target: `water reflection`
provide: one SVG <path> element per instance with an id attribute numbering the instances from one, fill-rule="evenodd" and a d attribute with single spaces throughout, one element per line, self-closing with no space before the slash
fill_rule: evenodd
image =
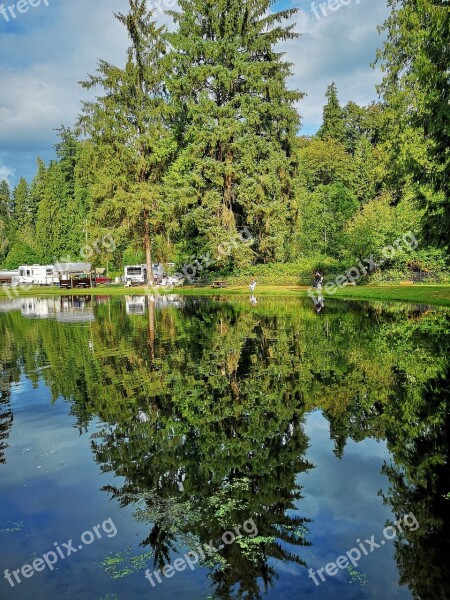
<path id="1" fill-rule="evenodd" d="M 310 442 L 305 431 L 305 415 L 319 409 L 327 420 L 336 458 L 344 458 L 349 441 L 386 440 L 392 459 L 382 470 L 391 484 L 383 496 L 397 519 L 412 511 L 421 525 L 417 531 L 406 531 L 396 545 L 396 559 L 401 580 L 416 598 L 449 598 L 447 554 L 450 545 L 446 494 L 450 492 L 448 392 L 449 356 L 449 312 L 416 306 L 327 302 L 327 309 L 319 318 L 309 302 L 261 300 L 250 307 L 247 298 L 232 303 L 167 297 L 127 296 L 122 300 L 68 297 L 21 301 L 17 304 L 0 307 L 0 331 L 3 342 L 1 352 L 2 380 L 0 412 L 0 461 L 5 461 L 6 441 L 14 420 L 8 397 L 22 370 L 31 381 L 44 380 L 54 397 L 68 398 L 80 432 L 86 431 L 92 420 L 99 417 L 104 425 L 90 439 L 93 456 L 103 473 L 115 474 L 115 483 L 102 487 L 120 506 L 135 506 L 137 519 L 145 525 L 141 545 L 152 550 L 156 569 L 169 563 L 175 549 L 214 540 L 219 547 L 222 534 L 252 517 L 258 526 L 258 536 L 223 547 L 209 567 L 216 598 L 261 598 L 266 591 L 276 593 L 282 565 L 308 567 L 311 518 L 303 509 L 303 490 L 297 481 L 319 467 L 306 458 Z M 331 587 L 336 598 L 353 597 L 341 580 L 340 587 Z M 90 327 L 66 326 L 87 321 Z"/>

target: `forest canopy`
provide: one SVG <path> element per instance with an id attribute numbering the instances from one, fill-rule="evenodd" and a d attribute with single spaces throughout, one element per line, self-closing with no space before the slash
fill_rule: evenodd
<path id="1" fill-rule="evenodd" d="M 84 104 L 76 126 L 60 128 L 55 160 L 46 165 L 38 156 L 35 176 L 30 183 L 22 178 L 12 190 L 6 181 L 0 181 L 0 265 L 8 270 L 26 264 L 78 260 L 87 240 L 93 242 L 107 233 L 113 235 L 116 247 L 113 254 L 95 253 L 92 262 L 118 272 L 127 264 L 169 262 L 180 266 L 203 255 L 213 257 L 209 270 L 225 274 L 292 265 L 290 273 L 320 266 L 332 271 L 380 253 L 405 233 L 412 232 L 420 244 L 413 256 L 401 251 L 387 263 L 383 277 L 403 278 L 413 269 L 423 269 L 442 281 L 446 276 L 450 238 L 449 180 L 450 97 L 449 93 L 450 11 L 443 0 L 389 0 L 391 15 L 381 27 L 387 38 L 376 59 L 384 74 L 378 89 L 380 100 L 364 107 L 351 101 L 342 107 L 336 85 L 331 81 L 326 94 L 322 125 L 314 137 L 301 134 L 301 100 L 305 92 L 288 87 L 292 66 L 279 50 L 279 43 L 295 38 L 295 9 L 271 12 L 271 0 L 240 1 L 179 0 L 179 11 L 169 11 L 176 28 L 171 32 L 159 25 L 146 0 L 129 0 L 129 13 L 114 15 L 127 30 L 130 44 L 121 67 L 101 59 L 96 72 L 80 85 L 95 92 L 95 97 Z M 236 235 L 245 228 L 251 232 L 252 244 Z M 229 253 L 220 253 L 217 248 L 228 243 Z"/>

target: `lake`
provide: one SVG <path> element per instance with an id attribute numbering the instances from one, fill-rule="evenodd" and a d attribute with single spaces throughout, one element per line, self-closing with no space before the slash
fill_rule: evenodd
<path id="1" fill-rule="evenodd" d="M 0 554 L 1 558 L 0 599 L 167 600 L 332 598 L 337 600 L 450 599 L 450 537 L 449 404 L 450 310 L 418 305 L 332 301 L 316 307 L 310 299 L 149 297 L 143 296 L 109 297 L 105 295 L 0 300 Z"/>

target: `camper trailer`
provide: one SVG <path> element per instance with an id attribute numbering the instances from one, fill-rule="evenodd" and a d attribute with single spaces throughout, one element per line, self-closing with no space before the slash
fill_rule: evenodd
<path id="1" fill-rule="evenodd" d="M 13 270 L 15 271 L 0 271 L 0 284 L 11 284 L 14 277 L 18 277 L 19 275 L 19 271 L 17 270 Z"/>
<path id="2" fill-rule="evenodd" d="M 53 265 L 34 265 L 28 266 L 19 266 L 19 275 L 12 278 L 12 285 L 58 285 L 59 283 L 59 277 L 55 271 Z"/>
<path id="3" fill-rule="evenodd" d="M 147 265 L 133 265 L 125 267 L 124 280 L 127 285 L 144 285 L 147 281 Z M 162 264 L 153 264 L 153 275 L 156 281 L 162 280 L 164 274 L 164 270 Z"/>

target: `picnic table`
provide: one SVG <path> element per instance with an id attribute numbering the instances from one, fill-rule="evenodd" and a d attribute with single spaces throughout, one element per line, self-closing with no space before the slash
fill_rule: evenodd
<path id="1" fill-rule="evenodd" d="M 227 282 L 222 280 L 216 280 L 211 283 L 211 287 L 214 288 L 223 288 L 227 287 Z"/>

